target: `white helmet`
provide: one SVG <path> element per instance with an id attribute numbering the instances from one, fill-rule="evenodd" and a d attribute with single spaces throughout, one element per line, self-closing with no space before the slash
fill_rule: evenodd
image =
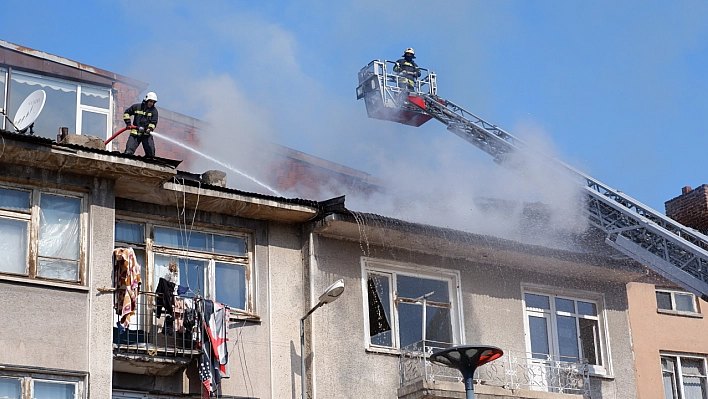
<path id="1" fill-rule="evenodd" d="M 144 100 L 142 101 L 147 101 L 151 100 L 157 102 L 157 97 L 156 93 L 152 92 L 148 92 L 145 96 Z"/>

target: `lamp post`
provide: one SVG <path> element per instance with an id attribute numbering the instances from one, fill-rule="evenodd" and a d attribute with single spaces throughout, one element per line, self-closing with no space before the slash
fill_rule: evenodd
<path id="1" fill-rule="evenodd" d="M 305 360 L 304 351 L 305 347 L 304 334 L 304 323 L 307 317 L 320 307 L 337 299 L 344 291 L 344 281 L 340 279 L 328 287 L 318 298 L 318 304 L 309 310 L 300 320 L 301 367 L 301 379 L 302 399 L 306 399 L 305 376 Z"/>
<path id="2" fill-rule="evenodd" d="M 466 399 L 474 399 L 474 386 L 473 376 L 477 367 L 492 361 L 502 356 L 503 352 L 501 349 L 493 346 L 477 345 L 459 345 L 433 353 L 430 357 L 430 361 L 449 367 L 458 369 L 462 374 L 465 383 L 466 395 Z"/>

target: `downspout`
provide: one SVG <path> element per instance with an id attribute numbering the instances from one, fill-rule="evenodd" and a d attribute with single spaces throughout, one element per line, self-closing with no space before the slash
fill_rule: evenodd
<path id="1" fill-rule="evenodd" d="M 316 235 L 311 231 L 309 234 L 309 268 L 308 272 L 309 276 L 309 294 L 308 308 L 312 309 L 315 300 L 314 295 L 314 274 L 316 262 L 315 249 L 315 243 Z M 314 334 L 310 333 L 310 353 L 312 353 L 310 370 L 311 372 L 311 380 L 312 398 L 316 398 L 315 371 L 314 353 L 315 341 Z M 314 320 L 311 320 L 311 333 L 314 328 Z M 302 370 L 303 374 L 305 374 L 305 370 Z M 303 352 L 302 356 L 304 356 Z"/>

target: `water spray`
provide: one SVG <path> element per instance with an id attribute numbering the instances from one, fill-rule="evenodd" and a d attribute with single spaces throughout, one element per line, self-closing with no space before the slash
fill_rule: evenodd
<path id="1" fill-rule="evenodd" d="M 173 144 L 177 145 L 198 155 L 222 166 L 252 181 L 266 189 L 272 193 L 278 196 L 283 196 L 278 191 L 265 184 L 261 182 L 255 178 L 247 174 L 242 172 L 231 165 L 228 164 L 188 146 L 169 137 L 156 132 L 152 132 L 151 134 L 161 139 L 168 141 Z"/>

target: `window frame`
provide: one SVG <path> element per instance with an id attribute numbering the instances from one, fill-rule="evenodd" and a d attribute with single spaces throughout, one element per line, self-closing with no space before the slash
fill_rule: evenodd
<path id="1" fill-rule="evenodd" d="M 74 116 L 76 131 L 70 134 L 83 135 L 83 117 L 82 112 L 87 111 L 106 116 L 106 127 L 104 135 L 100 136 L 104 139 L 110 137 L 113 123 L 112 117 L 114 109 L 114 104 L 113 91 L 111 87 L 106 87 L 95 84 L 89 84 L 64 78 L 56 77 L 42 74 L 35 71 L 21 69 L 0 67 L 0 73 L 5 72 L 5 89 L 3 94 L 2 92 L 6 113 L 12 94 L 12 83 L 13 75 L 26 76 L 30 78 L 52 81 L 62 84 L 75 86 L 76 90 L 76 96 L 75 100 L 76 112 Z M 103 108 L 87 105 L 81 103 L 82 88 L 89 88 L 107 92 L 109 104 L 107 108 Z M 10 112 L 17 112 L 17 109 L 9 109 Z M 5 118 L 3 118 L 3 128 L 5 128 Z M 25 99 L 17 99 L 21 102 Z"/>
<path id="2" fill-rule="evenodd" d="M 29 212 L 4 209 L 0 209 L 0 217 L 7 219 L 28 221 L 27 238 L 27 262 L 25 273 L 19 274 L 0 270 L 0 276 L 17 277 L 31 280 L 85 286 L 87 281 L 87 266 L 86 262 L 88 242 L 88 194 L 84 192 L 70 191 L 52 188 L 8 184 L 0 181 L 0 188 L 18 191 L 29 192 L 30 197 Z M 38 272 L 39 263 L 40 203 L 42 194 L 78 199 L 80 203 L 79 210 L 79 246 L 77 280 L 70 280 L 40 276 Z"/>
<path id="3" fill-rule="evenodd" d="M 237 312 L 240 310 L 254 314 L 256 313 L 255 289 L 256 285 L 254 269 L 255 262 L 253 238 L 253 232 L 235 229 L 223 230 L 200 226 L 196 226 L 191 229 L 194 233 L 210 234 L 237 238 L 245 240 L 245 256 L 225 255 L 209 252 L 177 248 L 163 245 L 156 245 L 154 239 L 154 228 L 165 228 L 175 230 L 181 230 L 178 225 L 165 222 L 156 222 L 133 216 L 117 215 L 114 223 L 129 223 L 143 226 L 143 237 L 145 242 L 141 244 L 121 241 L 115 238 L 114 243 L 115 247 L 122 246 L 128 246 L 145 251 L 145 265 L 141 265 L 144 272 L 143 291 L 153 292 L 156 288 L 155 279 L 155 255 L 162 255 L 207 261 L 206 277 L 209 281 L 205 286 L 204 298 L 216 301 L 216 287 L 215 275 L 216 263 L 224 263 L 246 267 L 245 296 L 245 309 L 240 309 L 233 305 L 225 304 L 236 311 L 231 312 L 231 319 L 239 319 L 243 316 Z"/>
<path id="4" fill-rule="evenodd" d="M 20 381 L 20 399 L 29 398 L 35 398 L 34 387 L 34 382 L 45 382 L 59 384 L 74 385 L 74 399 L 82 399 L 86 397 L 86 377 L 83 373 L 69 372 L 64 373 L 58 370 L 51 374 L 43 372 L 35 372 L 34 370 L 20 371 L 21 369 L 16 370 L 0 370 L 0 378 L 12 379 Z"/>
<path id="5" fill-rule="evenodd" d="M 697 377 L 702 378 L 703 384 L 704 397 L 708 397 L 708 360 L 705 355 L 670 352 L 661 352 L 660 354 L 660 368 L 662 376 L 662 385 L 664 388 L 664 394 L 666 391 L 666 387 L 663 379 L 665 371 L 661 362 L 664 358 L 671 358 L 674 362 L 673 379 L 675 390 L 673 391 L 674 395 L 674 398 L 685 398 L 683 381 L 684 375 L 681 365 L 681 359 L 690 359 L 702 361 L 704 375 Z"/>
<path id="6" fill-rule="evenodd" d="M 588 363 L 589 372 L 594 375 L 605 376 L 612 376 L 612 369 L 609 336 L 609 330 L 607 322 L 604 294 L 585 291 L 558 289 L 551 287 L 531 285 L 522 285 L 521 304 L 523 308 L 525 341 L 527 352 L 531 354 L 531 339 L 530 316 L 538 317 L 541 315 L 547 320 L 549 353 L 555 359 L 561 359 L 560 350 L 558 324 L 558 316 L 574 318 L 576 327 L 578 355 L 583 356 L 582 342 L 580 334 L 580 319 L 597 320 L 599 338 L 595 342 L 599 344 L 601 353 L 598 357 L 600 364 L 596 365 Z M 526 304 L 526 294 L 530 294 L 544 296 L 549 298 L 549 309 L 534 308 Z M 555 298 L 565 299 L 574 301 L 576 308 L 574 313 L 556 310 Z M 597 316 L 582 315 L 577 312 L 577 305 L 578 301 L 595 304 Z M 598 348 L 594 348 L 596 353 Z"/>
<path id="7" fill-rule="evenodd" d="M 364 321 L 363 325 L 365 349 L 370 352 L 401 354 L 399 318 L 396 303 L 396 280 L 395 276 L 400 275 L 416 277 L 447 282 L 450 305 L 450 323 L 453 345 L 465 342 L 464 329 L 462 325 L 463 315 L 460 271 L 453 270 L 367 257 L 361 257 L 363 309 Z M 388 304 L 390 306 L 391 318 L 388 322 L 391 326 L 392 346 L 375 345 L 371 342 L 369 318 L 368 283 L 368 273 L 385 274 L 391 276 Z"/>
<path id="8" fill-rule="evenodd" d="M 698 317 L 702 317 L 700 310 L 699 303 L 695 294 L 688 292 L 679 290 L 664 288 L 655 287 L 655 293 L 655 298 L 657 302 L 657 312 L 667 314 L 691 316 Z M 693 310 L 691 311 L 678 310 L 676 304 L 676 295 L 686 295 L 691 297 L 693 306 Z M 665 309 L 659 307 L 658 299 L 656 296 L 659 293 L 665 293 L 670 294 L 671 302 L 671 309 Z"/>

